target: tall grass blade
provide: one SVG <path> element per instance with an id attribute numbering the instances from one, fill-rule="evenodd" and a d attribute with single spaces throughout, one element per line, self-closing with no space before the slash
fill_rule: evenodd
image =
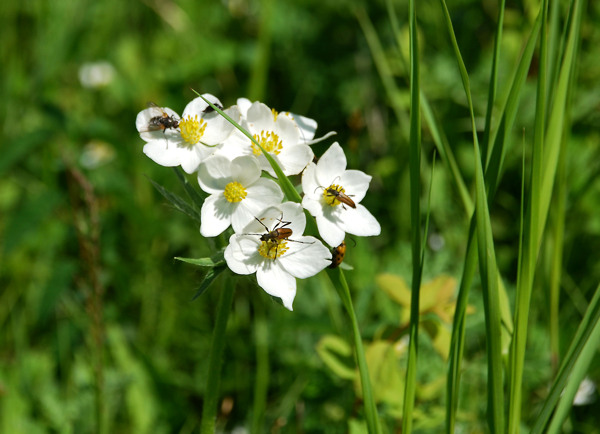
<path id="1" fill-rule="evenodd" d="M 563 61 L 561 66 L 548 123 L 548 128 L 544 137 L 543 132 L 545 116 L 546 89 L 545 76 L 546 56 L 545 37 L 540 45 L 540 76 L 536 109 L 536 127 L 535 131 L 529 207 L 527 212 L 523 234 L 523 247 L 518 275 L 515 311 L 515 330 L 510 357 L 510 399 L 508 432 L 519 433 L 521 414 L 523 372 L 531 294 L 536 265 L 543 233 L 547 218 L 555 177 L 565 122 L 565 114 L 580 27 L 581 1 L 575 0 L 573 18 Z M 541 5 L 544 16 L 542 23 L 542 35 L 544 34 L 547 17 L 547 1 Z"/>
<path id="2" fill-rule="evenodd" d="M 370 379 L 363 344 L 355 311 L 352 302 L 348 285 L 342 270 L 339 268 L 325 270 L 337 291 L 351 321 L 355 350 L 363 394 L 367 426 L 370 434 L 379 434 L 381 430 Z"/>
<path id="3" fill-rule="evenodd" d="M 391 68 L 373 25 L 364 11 L 360 9 L 355 13 L 364 34 L 375 64 L 401 129 L 406 130 L 406 118 L 402 106 L 398 103 L 400 91 L 393 79 Z M 443 162 L 450 170 L 454 184 L 460 196 L 468 216 L 472 215 L 473 207 L 471 198 L 451 148 L 439 123 L 436 119 L 425 95 L 422 91 L 420 101 L 424 119 L 431 133 L 438 152 Z M 408 68 L 408 63 L 405 58 L 399 41 L 401 37 L 392 3 L 388 0 L 388 10 L 398 46 L 397 54 L 404 65 Z"/>
<path id="4" fill-rule="evenodd" d="M 536 419 L 530 434 L 539 434 L 543 433 L 558 402 L 569 383 L 574 384 L 575 390 L 586 373 L 590 358 L 596 354 L 600 338 L 599 334 L 600 328 L 600 286 L 599 284 L 590 303 L 559 369 L 559 373 L 554 381 L 540 413 Z M 572 394 L 569 401 L 567 392 L 564 398 L 570 408 L 572 401 Z M 557 411 L 557 415 L 562 412 Z"/>
<path id="5" fill-rule="evenodd" d="M 420 168 L 421 164 L 421 131 L 420 108 L 419 55 L 417 30 L 416 25 L 416 6 L 414 0 L 409 0 L 409 33 L 410 55 L 410 93 L 411 97 L 410 112 L 410 150 L 409 154 L 410 182 L 411 237 L 412 255 L 411 303 L 410 310 L 408 361 L 404 393 L 402 427 L 402 432 L 411 433 L 415 397 L 418 348 L 419 310 L 420 291 L 422 271 L 421 222 L 420 196 L 421 192 Z"/>
<path id="6" fill-rule="evenodd" d="M 488 370 L 488 424 L 491 432 L 503 433 L 504 429 L 504 399 L 502 369 L 501 332 L 500 301 L 498 291 L 499 274 L 496 263 L 494 246 L 484 180 L 482 161 L 478 142 L 474 111 L 472 100 L 468 75 L 457 43 L 448 9 L 444 0 L 440 0 L 446 24 L 458 64 L 469 107 L 471 117 L 475 163 L 476 187 L 476 227 L 477 233 L 480 270 L 482 281 L 486 325 Z"/>
<path id="7" fill-rule="evenodd" d="M 496 96 L 497 84 L 498 66 L 500 55 L 500 47 L 502 39 L 502 35 L 504 16 L 505 4 L 505 0 L 501 0 L 498 16 L 498 21 L 496 29 L 492 62 L 492 68 L 490 78 L 488 98 L 483 139 L 481 145 L 481 154 L 487 159 L 487 155 L 489 147 L 493 109 Z"/>
<path id="8" fill-rule="evenodd" d="M 454 432 L 459 389 L 462 358 L 464 348 L 465 326 L 465 317 L 469 293 L 477 263 L 475 224 L 475 216 L 473 216 L 470 223 L 467 240 L 467 248 L 465 256 L 463 272 L 461 277 L 452 331 L 449 358 L 449 368 L 447 384 L 446 419 L 446 432 Z M 488 201 L 493 200 L 501 175 L 508 138 L 516 117 L 518 103 L 521 93 L 521 89 L 526 79 L 541 25 L 541 12 L 533 27 L 522 55 L 511 82 L 511 88 L 508 97 L 499 110 L 500 124 L 492 136 L 493 147 L 490 151 L 485 173 L 485 179 L 488 190 Z"/>

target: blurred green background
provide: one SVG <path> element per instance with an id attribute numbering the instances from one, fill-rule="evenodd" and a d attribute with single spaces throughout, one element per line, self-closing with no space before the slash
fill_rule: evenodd
<path id="1" fill-rule="evenodd" d="M 219 283 L 194 302 L 190 301 L 203 278 L 202 270 L 171 259 L 210 256 L 214 245 L 200 236 L 197 224 L 167 205 L 148 180 L 152 179 L 184 196 L 172 169 L 159 167 L 142 153 L 143 142 L 135 130 L 135 116 L 150 100 L 181 113 L 196 91 L 215 94 L 228 107 L 239 97 L 257 99 L 278 110 L 289 110 L 318 120 L 320 135 L 334 129 L 347 155 L 348 166 L 373 175 L 370 192 L 363 202 L 381 222 L 382 236 L 349 244 L 347 260 L 355 269 L 347 273 L 366 344 L 372 343 L 369 362 L 382 363 L 375 346 L 400 342 L 406 331 L 401 314 L 405 310 L 380 289 L 377 276 L 384 272 L 410 278 L 410 218 L 408 212 L 408 71 L 395 43 L 384 2 L 239 0 L 208 1 L 26 0 L 0 3 L 0 122 L 0 433 L 66 432 L 194 432 L 198 427 Z M 325 348 L 336 336 L 347 342 L 347 324 L 343 309 L 327 279 L 321 275 L 299 283 L 293 314 L 269 298 L 250 278 L 239 279 L 225 344 L 219 428 L 229 431 L 341 433 L 361 429 L 362 410 L 352 382 L 338 363 L 354 369 L 352 357 Z M 570 339 L 600 278 L 599 102 L 600 98 L 600 5 L 590 1 L 585 20 L 572 112 L 573 127 L 567 173 L 569 186 L 561 318 L 562 343 Z M 418 2 L 422 58 L 422 86 L 454 151 L 465 180 L 471 185 L 472 149 L 464 93 L 436 0 Z M 528 158 L 536 87 L 527 85 L 503 181 L 491 213 L 499 263 L 510 297 L 517 263 L 522 157 Z M 425 259 L 424 282 L 442 275 L 460 277 L 468 220 L 447 170 L 438 160 L 433 177 L 429 247 Z M 478 116 L 483 123 L 497 6 L 493 1 L 460 0 L 448 3 L 469 73 Z M 464 392 L 459 419 L 464 433 L 485 431 L 485 340 L 479 287 L 472 292 L 472 315 L 468 318 Z M 548 338 L 547 282 L 541 277 L 533 294 L 525 419 L 538 411 L 553 370 Z M 435 342 L 436 333 L 424 334 L 420 356 L 416 432 L 443 432 L 445 364 Z M 507 4 L 499 91 L 517 59 L 537 10 L 537 2 L 526 0 Z M 386 93 L 357 17 L 371 19 L 401 91 L 393 96 Z M 598 432 L 596 416 L 600 408 L 597 401 L 574 409 L 567 428 L 573 432 Z M 380 411 L 390 432 L 399 432 L 398 389 L 383 393 L 383 381 Z M 434 147 L 428 131 L 423 132 L 423 180 L 428 189 Z M 386 378 L 402 378 L 405 364 L 400 351 L 386 366 L 394 371 Z M 399 23 L 406 32 L 407 1 L 396 1 Z M 266 388 L 264 413 L 255 398 L 257 377 Z M 392 98 L 406 107 L 398 120 L 389 103 Z M 596 357 L 589 375 L 597 383 L 600 378 L 600 364 Z M 543 255 L 541 276 L 549 276 L 548 257 Z M 313 147 L 320 156 L 331 140 Z M 437 327 L 449 325 L 430 312 Z"/>

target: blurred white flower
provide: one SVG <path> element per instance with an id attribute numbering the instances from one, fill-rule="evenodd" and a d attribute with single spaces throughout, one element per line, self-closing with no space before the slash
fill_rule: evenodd
<path id="1" fill-rule="evenodd" d="M 186 107 L 181 118 L 172 110 L 168 108 L 150 107 L 140 112 L 136 120 L 136 126 L 141 136 L 147 143 L 142 151 L 157 164 L 168 167 L 180 166 L 188 173 L 194 173 L 202 161 L 218 151 L 218 146 L 224 142 L 231 133 L 234 127 L 207 104 L 202 98 L 198 97 L 190 102 Z M 235 120 L 239 121 L 239 111 L 236 105 L 224 111 Z M 202 95 L 215 105 L 222 106 L 219 100 L 210 94 Z"/>
<path id="2" fill-rule="evenodd" d="M 224 254 L 228 266 L 234 273 L 246 275 L 256 273 L 258 285 L 270 295 L 281 298 L 284 306 L 291 311 L 296 292 L 296 278 L 307 278 L 316 274 L 331 264 L 331 251 L 317 239 L 311 236 L 302 236 L 307 221 L 300 204 L 287 202 L 280 205 L 267 208 L 243 229 L 243 233 L 232 235 Z"/>
<path id="3" fill-rule="evenodd" d="M 113 160 L 115 156 L 114 148 L 108 143 L 98 140 L 92 140 L 85 145 L 79 158 L 79 163 L 84 167 L 88 169 L 94 169 L 102 166 Z"/>
<path id="4" fill-rule="evenodd" d="M 210 237 L 218 235 L 224 231 L 231 224 L 235 232 L 238 233 L 263 210 L 267 207 L 281 203 L 284 194 L 276 182 L 260 177 L 261 173 L 257 160 L 251 156 L 242 156 L 231 161 L 220 155 L 213 155 L 201 163 L 198 172 L 198 181 L 201 188 L 210 195 L 203 203 L 201 211 L 201 222 L 200 231 L 203 236 Z"/>
<path id="5" fill-rule="evenodd" d="M 370 212 L 360 202 L 364 197 L 368 189 L 371 177 L 358 170 L 346 170 L 347 161 L 343 150 L 336 141 L 323 155 L 316 164 L 311 162 L 304 171 L 302 178 L 302 186 L 304 194 L 302 205 L 315 217 L 321 237 L 331 246 L 338 246 L 344 239 L 346 233 L 362 236 L 370 236 L 379 235 L 381 231 L 380 225 Z"/>
<path id="6" fill-rule="evenodd" d="M 108 85 L 115 78 L 115 69 L 112 64 L 106 61 L 85 63 L 81 65 L 78 72 L 80 83 L 87 88 L 99 88 Z"/>
<path id="7" fill-rule="evenodd" d="M 580 384 L 573 401 L 573 405 L 576 406 L 586 405 L 592 403 L 595 399 L 596 385 L 589 377 L 585 377 Z"/>

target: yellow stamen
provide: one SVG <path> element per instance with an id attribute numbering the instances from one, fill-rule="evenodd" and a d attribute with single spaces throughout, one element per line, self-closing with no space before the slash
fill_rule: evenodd
<path id="1" fill-rule="evenodd" d="M 194 117 L 189 116 L 183 119 L 179 122 L 179 126 L 181 133 L 181 135 L 185 142 L 190 145 L 194 145 L 198 143 L 201 139 L 204 134 L 207 124 L 201 117 L 198 121 L 198 115 L 194 115 Z"/>
<path id="2" fill-rule="evenodd" d="M 273 115 L 274 121 L 278 120 L 277 119 L 278 113 L 273 107 L 271 110 Z"/>
<path id="3" fill-rule="evenodd" d="M 270 153 L 279 154 L 282 148 L 282 142 L 278 136 L 278 135 L 271 131 L 266 131 L 262 130 L 259 137 L 256 133 L 253 137 L 266 151 Z M 252 147 L 254 155 L 260 155 L 263 153 L 260 149 L 256 144 L 252 143 Z"/>
<path id="4" fill-rule="evenodd" d="M 236 181 L 230 183 L 226 186 L 223 194 L 228 201 L 232 203 L 242 202 L 241 201 L 246 198 L 247 192 L 243 186 L 243 185 Z"/>
<path id="5" fill-rule="evenodd" d="M 259 254 L 265 258 L 274 260 L 279 257 L 281 257 L 288 249 L 286 240 L 269 240 L 267 241 L 262 241 L 260 246 L 258 250 Z"/>
<path id="6" fill-rule="evenodd" d="M 341 186 L 336 184 L 333 184 L 323 190 L 323 196 L 325 203 L 333 207 L 338 205 L 341 203 L 338 199 L 338 195 L 330 191 L 333 190 L 339 193 L 344 193 L 345 189 Z"/>

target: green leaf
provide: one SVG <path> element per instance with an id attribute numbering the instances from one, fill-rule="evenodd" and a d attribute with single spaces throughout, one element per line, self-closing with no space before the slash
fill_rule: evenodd
<path id="1" fill-rule="evenodd" d="M 219 267 L 213 267 L 209 269 L 195 295 L 192 297 L 192 301 L 202 295 L 210 286 L 214 281 L 227 267 L 223 266 Z"/>
<path id="2" fill-rule="evenodd" d="M 168 201 L 172 204 L 174 208 L 183 213 L 187 215 L 195 221 L 200 222 L 201 218 L 200 214 L 196 208 L 184 200 L 179 196 L 171 192 L 164 187 L 154 181 L 150 179 L 150 181 L 160 194 Z"/>
<path id="3" fill-rule="evenodd" d="M 224 251 L 222 249 L 221 251 L 209 258 L 191 258 L 175 257 L 174 259 L 194 265 L 202 267 L 219 267 L 225 265 L 224 255 Z"/>

